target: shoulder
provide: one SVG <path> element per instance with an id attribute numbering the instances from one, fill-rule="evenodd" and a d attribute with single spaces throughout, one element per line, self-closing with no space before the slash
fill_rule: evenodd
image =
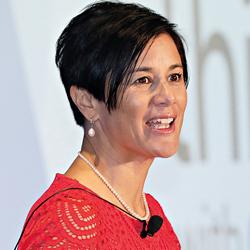
<path id="1" fill-rule="evenodd" d="M 56 191 L 51 195 L 50 189 L 36 202 L 28 216 L 26 223 L 27 224 L 18 249 L 29 249 L 52 248 L 61 247 L 77 249 L 83 249 L 95 246 L 97 243 L 97 239 L 100 239 L 100 235 L 102 230 L 102 226 L 98 206 L 98 199 L 94 199 L 93 195 L 77 188 L 71 187 L 73 189 L 65 190 L 61 192 Z"/>
<path id="2" fill-rule="evenodd" d="M 169 242 L 176 244 L 178 250 L 179 249 L 181 248 L 180 245 L 178 238 L 169 220 L 164 212 L 162 207 L 160 204 L 152 195 L 148 194 L 147 195 L 147 199 L 150 207 L 153 212 L 153 215 L 160 215 L 163 219 L 163 231 L 166 233 L 168 240 L 169 238 Z"/>
<path id="3" fill-rule="evenodd" d="M 152 212 L 153 212 L 153 214 L 162 216 L 163 218 L 171 228 L 172 228 L 172 227 L 162 207 L 158 201 L 150 194 L 147 194 L 147 197 L 148 203 Z"/>
<path id="4" fill-rule="evenodd" d="M 154 213 L 157 213 L 164 214 L 162 207 L 158 201 L 157 201 L 155 197 L 154 199 L 154 196 L 148 193 L 146 195 L 148 203 L 151 209 Z"/>

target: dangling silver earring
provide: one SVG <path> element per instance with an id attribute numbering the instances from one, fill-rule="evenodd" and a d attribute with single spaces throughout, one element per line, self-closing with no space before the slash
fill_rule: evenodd
<path id="1" fill-rule="evenodd" d="M 88 135 L 91 137 L 94 137 L 95 135 L 95 131 L 93 127 L 93 122 L 91 118 L 90 120 L 90 124 L 91 126 L 88 131 Z"/>

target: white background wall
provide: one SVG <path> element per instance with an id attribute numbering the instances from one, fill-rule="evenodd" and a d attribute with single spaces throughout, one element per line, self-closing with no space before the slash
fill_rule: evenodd
<path id="1" fill-rule="evenodd" d="M 166 1 L 158 0 L 138 1 L 168 17 L 179 25 L 179 30 L 187 40 L 190 75 L 190 85 L 188 89 L 189 101 L 183 130 L 181 147 L 179 153 L 171 159 L 157 159 L 151 168 L 145 190 L 154 194 L 158 198 L 176 230 L 184 250 L 250 250 L 250 100 L 250 0 L 231 1 L 173 0 Z M 12 249 L 19 234 L 26 215 L 30 207 L 52 181 L 56 172 L 64 172 L 74 158 L 80 147 L 83 132 L 75 124 L 54 61 L 56 39 L 65 26 L 89 1 L 45 0 L 41 1 L 27 0 L 0 0 L 0 80 L 1 84 L 0 99 L 0 147 L 1 177 L 0 186 L 2 195 L 0 219 L 1 223 L 1 249 Z"/>

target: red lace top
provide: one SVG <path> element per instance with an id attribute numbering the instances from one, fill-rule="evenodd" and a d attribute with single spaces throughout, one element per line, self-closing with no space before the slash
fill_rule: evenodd
<path id="1" fill-rule="evenodd" d="M 32 207 L 27 218 L 34 210 L 38 206 L 50 196 L 60 190 L 67 188 L 80 188 L 85 190 L 75 189 L 61 192 L 55 195 L 40 206 L 34 213 L 28 223 L 18 247 L 19 250 L 40 249 L 79 249 L 90 250 L 99 249 L 103 250 L 114 249 L 124 250 L 128 249 L 139 250 L 145 249 L 159 250 L 163 249 L 170 250 L 180 250 L 180 244 L 173 230 L 160 205 L 150 194 L 146 194 L 146 198 L 148 203 L 151 215 L 160 215 L 163 219 L 163 224 L 159 231 L 152 237 L 148 236 L 143 239 L 139 236 L 142 229 L 142 222 L 129 216 L 119 209 L 106 201 L 100 198 L 92 191 L 78 182 L 61 174 L 57 174 L 51 186 Z"/>

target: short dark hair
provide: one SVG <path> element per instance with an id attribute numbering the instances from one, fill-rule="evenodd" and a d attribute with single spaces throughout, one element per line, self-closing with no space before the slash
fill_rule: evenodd
<path id="1" fill-rule="evenodd" d="M 166 18 L 143 6 L 138 4 L 132 4 L 117 2 L 103 1 L 87 6 L 80 14 L 73 18 L 64 30 L 57 41 L 56 56 L 56 63 L 60 71 L 61 78 L 63 83 L 77 124 L 83 127 L 85 119 L 72 100 L 70 96 L 70 86 L 75 85 L 79 88 L 85 89 L 98 100 L 104 102 L 109 111 L 116 108 L 118 99 L 122 96 L 128 84 L 129 80 L 128 72 L 135 67 L 138 59 L 150 39 L 155 37 L 162 33 L 166 33 L 171 36 L 179 52 L 184 72 L 183 75 L 186 87 L 188 83 L 188 74 L 186 57 L 183 43 L 183 39 L 176 30 L 176 25 L 169 22 Z"/>

